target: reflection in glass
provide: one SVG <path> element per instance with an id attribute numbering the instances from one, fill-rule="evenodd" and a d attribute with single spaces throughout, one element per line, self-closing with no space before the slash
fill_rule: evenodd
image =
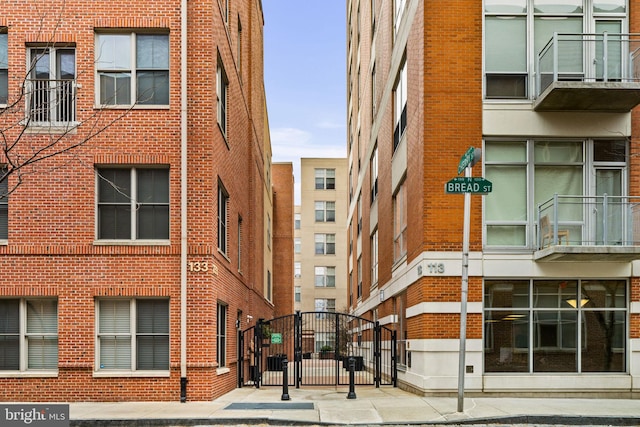
<path id="1" fill-rule="evenodd" d="M 529 358 L 528 354 L 529 340 L 529 317 L 527 311 L 494 311 L 485 313 L 484 329 L 485 335 L 485 372 L 529 372 Z"/>

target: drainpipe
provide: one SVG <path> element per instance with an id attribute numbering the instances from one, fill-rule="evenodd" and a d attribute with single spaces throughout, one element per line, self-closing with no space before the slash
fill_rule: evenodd
<path id="1" fill-rule="evenodd" d="M 181 166 L 180 189 L 180 216 L 181 220 L 180 267 L 180 401 L 184 403 L 187 399 L 187 254 L 188 248 L 187 229 L 187 108 L 187 0 L 181 0 L 181 55 L 180 88 L 181 98 L 180 102 L 181 108 Z"/>

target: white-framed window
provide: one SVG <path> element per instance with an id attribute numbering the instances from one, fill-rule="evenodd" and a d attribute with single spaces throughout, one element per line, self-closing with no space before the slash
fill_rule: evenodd
<path id="1" fill-rule="evenodd" d="M 373 151 L 370 162 L 370 188 L 371 186 L 370 193 L 370 200 L 372 204 L 377 198 L 378 190 L 378 148 L 376 144 Z"/>
<path id="2" fill-rule="evenodd" d="M 8 178 L 7 174 L 8 170 L 6 166 L 0 164 L 0 240 L 8 240 L 8 198 L 9 200 L 8 191 Z"/>
<path id="3" fill-rule="evenodd" d="M 362 294 L 363 272 L 362 261 L 362 256 L 360 255 L 357 260 L 357 298 L 361 300 Z"/>
<path id="4" fill-rule="evenodd" d="M 68 123 L 76 121 L 75 88 L 76 71 L 75 48 L 68 46 L 61 47 L 56 46 L 52 47 L 32 47 L 28 48 L 29 56 L 29 63 L 28 78 L 26 82 L 27 118 L 30 125 Z"/>
<path id="5" fill-rule="evenodd" d="M 294 229 L 298 230 L 301 229 L 301 214 L 299 213 L 295 213 L 294 216 Z"/>
<path id="6" fill-rule="evenodd" d="M 398 261 L 400 259 L 406 254 L 407 250 L 406 234 L 407 232 L 407 205 L 406 182 L 402 182 L 393 198 L 393 213 L 394 235 L 394 261 Z"/>
<path id="7" fill-rule="evenodd" d="M 335 169 L 331 168 L 330 169 L 324 168 L 315 168 L 315 190 L 326 190 L 335 189 Z"/>
<path id="8" fill-rule="evenodd" d="M 228 110 L 228 95 L 229 81 L 220 56 L 218 56 L 216 77 L 217 115 L 218 124 L 223 135 L 227 138 Z"/>
<path id="9" fill-rule="evenodd" d="M 46 370 L 57 370 L 58 364 L 58 317 L 57 300 L 50 298 L 2 298 L 0 302 L 0 371 L 23 371 Z"/>
<path id="10" fill-rule="evenodd" d="M 315 222 L 335 222 L 335 201 L 315 201 Z"/>
<path id="11" fill-rule="evenodd" d="M 314 279 L 315 287 L 335 288 L 336 282 L 335 278 L 336 268 L 335 266 L 316 266 L 314 270 Z"/>
<path id="12" fill-rule="evenodd" d="M 216 338 L 216 361 L 219 368 L 227 366 L 227 351 L 226 347 L 227 341 L 227 327 L 228 307 L 225 303 L 217 302 L 217 315 Z"/>
<path id="13" fill-rule="evenodd" d="M 228 249 L 229 217 L 229 195 L 222 183 L 223 182 L 218 181 L 218 250 L 224 254 L 227 254 Z"/>
<path id="14" fill-rule="evenodd" d="M 397 33 L 403 14 L 406 4 L 406 0 L 394 0 L 394 28 L 396 33 Z"/>
<path id="15" fill-rule="evenodd" d="M 97 191 L 97 239 L 102 240 L 169 240 L 169 168 L 163 168 L 156 169 L 150 168 L 126 167 L 98 167 L 96 171 Z"/>
<path id="16" fill-rule="evenodd" d="M 301 302 L 301 286 L 295 286 L 294 289 L 294 301 L 297 302 Z"/>
<path id="17" fill-rule="evenodd" d="M 131 33 L 96 33 L 96 104 L 103 107 L 118 106 L 143 105 L 147 106 L 154 105 L 164 106 L 169 105 L 169 34 Z"/>
<path id="18" fill-rule="evenodd" d="M 375 62 L 373 63 L 371 74 L 371 95 L 372 99 L 371 106 L 371 112 L 372 124 L 375 120 L 377 104 L 377 95 L 376 90 L 377 92 L 376 83 L 376 67 Z"/>
<path id="19" fill-rule="evenodd" d="M 554 33 L 581 34 L 589 34 L 590 43 L 583 43 L 574 36 L 571 41 L 564 41 L 560 48 L 570 54 L 560 54 L 557 65 L 562 80 L 580 80 L 586 75 L 602 76 L 603 61 L 597 57 L 602 55 L 602 41 L 595 42 L 594 34 L 616 34 L 625 33 L 627 26 L 627 0 L 566 0 L 558 2 L 542 0 L 484 0 L 484 11 L 485 45 L 484 49 L 485 95 L 486 99 L 530 99 L 535 92 L 536 66 L 538 55 L 552 38 Z M 615 79 L 620 73 L 624 62 L 619 38 L 614 37 L 608 44 L 608 76 Z"/>
<path id="20" fill-rule="evenodd" d="M 294 253 L 296 254 L 300 254 L 301 252 L 301 247 L 302 243 L 301 242 L 301 238 L 296 238 L 298 237 L 294 238 Z"/>
<path id="21" fill-rule="evenodd" d="M 378 228 L 371 235 L 370 239 L 371 255 L 371 287 L 373 288 L 377 286 L 378 282 Z"/>
<path id="22" fill-rule="evenodd" d="M 5 105 L 8 101 L 8 34 L 6 28 L 0 28 L 0 105 Z"/>
<path id="23" fill-rule="evenodd" d="M 295 262 L 294 265 L 294 277 L 296 278 L 300 278 L 302 275 L 302 263 L 300 262 Z"/>
<path id="24" fill-rule="evenodd" d="M 96 302 L 96 328 L 97 334 L 96 353 L 97 371 L 169 371 L 169 300 L 165 298 L 98 298 Z"/>
<path id="25" fill-rule="evenodd" d="M 326 234 L 318 233 L 314 235 L 315 243 L 315 255 L 331 255 L 335 254 L 335 234 Z"/>
<path id="26" fill-rule="evenodd" d="M 628 284 L 626 280 L 592 279 L 486 279 L 484 285 L 484 373 L 516 372 L 525 373 L 560 373 L 625 372 L 628 368 L 627 356 L 628 312 Z"/>
<path id="27" fill-rule="evenodd" d="M 241 216 L 238 216 L 237 235 L 238 245 L 237 249 L 238 263 L 238 271 L 241 272 L 242 270 L 242 261 L 243 263 L 242 254 L 242 248 L 243 232 L 242 227 L 243 229 L 243 220 Z"/>
<path id="28" fill-rule="evenodd" d="M 335 312 L 335 299 L 323 298 L 315 298 L 315 303 L 316 319 L 326 319 L 326 312 Z"/>
<path id="29" fill-rule="evenodd" d="M 394 130 L 393 151 L 395 152 L 403 137 L 407 126 L 407 98 L 408 92 L 407 69 L 406 58 L 401 67 L 393 90 L 394 102 Z"/>

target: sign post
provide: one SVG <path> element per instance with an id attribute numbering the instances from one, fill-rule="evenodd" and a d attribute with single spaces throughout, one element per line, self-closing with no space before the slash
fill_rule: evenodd
<path id="1" fill-rule="evenodd" d="M 450 194 L 464 194 L 463 242 L 462 259 L 461 307 L 460 320 L 460 338 L 458 384 L 458 399 L 457 412 L 463 412 L 464 404 L 464 378 L 465 372 L 466 338 L 467 305 L 468 295 L 468 278 L 470 227 L 470 208 L 471 194 L 489 194 L 492 190 L 492 183 L 484 178 L 478 177 L 472 177 L 472 168 L 479 160 L 481 156 L 481 149 L 470 147 L 461 158 L 458 167 L 458 174 L 464 171 L 465 177 L 456 177 L 449 181 L 445 185 L 445 193 Z"/>

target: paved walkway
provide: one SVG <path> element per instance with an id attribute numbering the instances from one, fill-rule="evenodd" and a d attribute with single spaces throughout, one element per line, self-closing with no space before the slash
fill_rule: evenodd
<path id="1" fill-rule="evenodd" d="M 350 425 L 453 425 L 538 424 L 640 426 L 640 400 L 621 399 L 497 398 L 465 398 L 463 412 L 457 412 L 457 397 L 423 397 L 392 387 L 373 388 L 361 386 L 355 389 L 356 399 L 347 399 L 349 389 L 332 387 L 289 389 L 290 400 L 282 401 L 282 387 L 243 388 L 235 390 L 213 401 L 207 402 L 158 402 L 70 403 L 71 426 L 152 426 L 235 425 Z"/>

